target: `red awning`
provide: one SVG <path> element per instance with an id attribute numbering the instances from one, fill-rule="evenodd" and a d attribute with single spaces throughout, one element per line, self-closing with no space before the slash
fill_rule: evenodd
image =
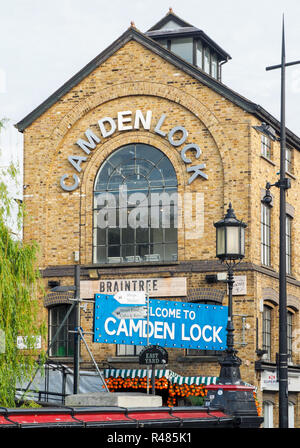
<path id="1" fill-rule="evenodd" d="M 213 427 L 236 426 L 234 417 L 227 415 L 219 409 L 215 408 L 190 407 L 158 408 L 135 408 L 103 407 L 93 407 L 89 408 L 70 408 L 10 409 L 0 408 L 0 429 L 5 427 L 24 428 L 42 428 L 80 427 L 84 428 L 95 427 L 107 427 L 112 428 L 129 427 L 136 428 L 156 426 L 168 428 L 171 427 Z"/>

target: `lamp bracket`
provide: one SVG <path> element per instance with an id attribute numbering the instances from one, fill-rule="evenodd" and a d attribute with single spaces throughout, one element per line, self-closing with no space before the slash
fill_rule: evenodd
<path id="1" fill-rule="evenodd" d="M 288 178 L 284 178 L 282 181 L 280 180 L 273 184 L 270 184 L 268 181 L 266 184 L 266 190 L 271 190 L 269 189 L 273 186 L 276 186 L 278 188 L 282 188 L 287 189 L 291 188 L 291 180 Z"/>

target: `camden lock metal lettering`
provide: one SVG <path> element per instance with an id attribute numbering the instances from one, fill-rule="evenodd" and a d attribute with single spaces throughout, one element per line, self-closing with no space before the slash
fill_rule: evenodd
<path id="1" fill-rule="evenodd" d="M 105 139 L 111 136 L 117 131 L 139 130 L 141 126 L 144 130 L 150 130 L 152 123 L 152 111 L 148 110 L 145 114 L 140 110 L 136 110 L 134 113 L 131 111 L 124 111 L 118 112 L 116 120 L 111 117 L 104 117 L 98 121 L 99 130 L 103 139 Z M 77 140 L 75 144 L 86 154 L 84 155 L 72 155 L 67 158 L 69 162 L 79 174 L 82 170 L 82 163 L 87 162 L 87 157 L 96 147 L 102 140 L 92 131 L 88 128 L 85 132 L 86 140 L 81 138 Z M 153 126 L 153 131 L 162 137 L 167 138 L 170 144 L 175 147 L 179 147 L 185 143 L 188 137 L 188 133 L 184 126 L 175 126 L 167 133 L 161 129 L 167 118 L 167 114 L 162 114 L 158 121 Z M 202 152 L 199 146 L 193 142 L 185 145 L 181 151 L 181 158 L 185 164 L 191 164 L 192 160 L 185 154 L 189 151 L 195 151 L 195 156 L 197 160 Z M 208 180 L 208 175 L 202 171 L 207 166 L 203 164 L 192 165 L 187 167 L 187 172 L 191 173 L 188 183 L 190 184 L 199 176 Z M 77 174 L 73 173 L 73 183 L 69 184 L 64 183 L 71 176 L 65 173 L 60 179 L 60 185 L 63 190 L 68 191 L 73 191 L 79 187 L 79 178 Z"/>

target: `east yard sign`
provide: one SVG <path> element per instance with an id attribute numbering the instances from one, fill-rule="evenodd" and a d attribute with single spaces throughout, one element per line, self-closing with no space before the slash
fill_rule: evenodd
<path id="1" fill-rule="evenodd" d="M 105 343 L 137 345 L 156 345 L 173 348 L 183 348 L 207 350 L 224 350 L 226 346 L 227 307 L 202 304 L 195 304 L 163 300 L 149 299 L 149 318 L 147 318 L 147 307 L 120 303 L 113 295 L 101 294 L 95 294 L 94 332 L 94 342 Z"/>

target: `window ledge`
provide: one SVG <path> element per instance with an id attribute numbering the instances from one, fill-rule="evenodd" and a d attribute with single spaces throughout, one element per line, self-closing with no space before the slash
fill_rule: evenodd
<path id="1" fill-rule="evenodd" d="M 266 265 L 262 264 L 261 263 L 261 267 L 270 271 L 274 273 L 277 271 L 271 266 Z"/>
<path id="2" fill-rule="evenodd" d="M 179 265 L 181 261 L 165 261 L 155 262 L 151 261 L 153 262 L 141 262 L 129 263 L 131 262 L 125 263 L 107 263 L 103 264 L 99 263 L 95 263 L 90 265 L 85 265 L 86 268 L 90 268 L 90 269 L 94 268 L 99 268 L 99 269 L 116 267 L 121 268 L 148 266 L 160 266 Z"/>
<path id="3" fill-rule="evenodd" d="M 296 178 L 291 172 L 287 171 L 286 170 L 286 174 L 293 179 L 296 180 Z"/>
<path id="4" fill-rule="evenodd" d="M 73 356 L 63 357 L 53 356 L 49 356 L 48 360 L 49 360 L 51 364 L 51 362 L 58 363 L 68 363 L 72 362 L 73 363 L 74 358 Z"/>
<path id="5" fill-rule="evenodd" d="M 261 154 L 261 155 L 260 157 L 264 160 L 270 163 L 271 165 L 276 166 L 275 162 L 272 161 L 272 160 L 265 156 Z"/>

